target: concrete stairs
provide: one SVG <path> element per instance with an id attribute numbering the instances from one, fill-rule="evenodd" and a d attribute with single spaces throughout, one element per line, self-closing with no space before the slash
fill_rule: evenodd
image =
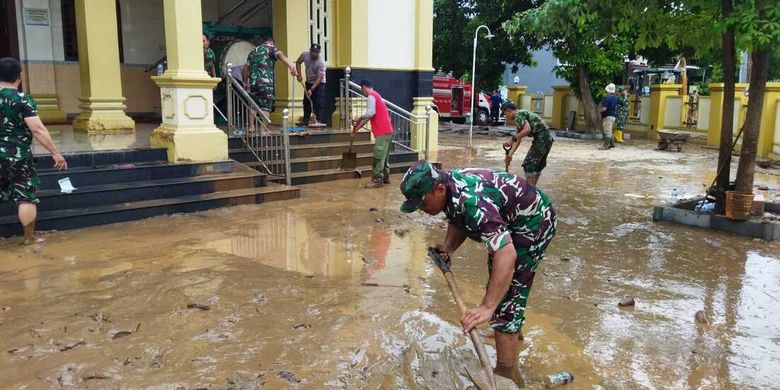
<path id="1" fill-rule="evenodd" d="M 214 208 L 295 198 L 300 196 L 300 189 L 268 182 L 265 175 L 232 160 L 182 163 L 171 164 L 167 162 L 167 153 L 165 149 L 142 149 L 76 153 L 65 156 L 70 167 L 66 172 L 53 171 L 51 156 L 37 157 L 38 172 L 42 182 L 38 195 L 41 201 L 38 207 L 37 230 L 64 230 L 140 219 L 165 214 L 202 211 Z M 5 237 L 21 234 L 21 228 L 17 220 L 15 203 L 5 202 L 0 204 L 0 236 Z M 77 190 L 69 194 L 61 193 L 58 180 L 68 176 Z"/>
<path id="2" fill-rule="evenodd" d="M 349 150 L 350 133 L 327 130 L 301 136 L 290 135 L 291 170 L 292 184 L 297 185 L 328 181 L 358 178 L 362 176 L 370 177 L 373 160 L 373 143 L 368 132 L 360 132 L 356 134 L 352 150 L 357 154 L 357 169 L 348 171 L 341 171 L 340 166 L 343 153 Z M 239 137 L 229 139 L 229 157 L 250 167 L 257 168 L 261 165 Z M 419 157 L 418 152 L 408 151 L 397 146 L 395 151 L 390 154 L 390 168 L 392 173 L 398 173 L 405 172 Z M 281 182 L 283 179 L 273 179 Z"/>

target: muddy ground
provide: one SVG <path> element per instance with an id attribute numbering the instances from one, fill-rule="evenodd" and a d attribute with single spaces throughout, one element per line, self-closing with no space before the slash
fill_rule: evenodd
<path id="1" fill-rule="evenodd" d="M 270 388 L 463 388 L 469 385 L 463 366 L 478 364 L 457 324 L 457 309 L 438 270 L 426 258 L 426 247 L 443 239 L 444 219 L 420 214 L 404 215 L 396 212 L 403 198 L 396 187 L 401 176 L 393 176 L 393 186 L 365 191 L 358 180 L 304 186 L 301 199 L 47 234 L 47 243 L 33 247 L 20 247 L 18 239 L 0 240 L 0 388 Z M 717 152 L 691 145 L 682 153 L 653 152 L 651 143 L 638 142 L 606 152 L 597 151 L 598 142 L 557 140 L 539 186 L 551 195 L 559 215 L 559 230 L 535 279 L 519 366 L 526 388 L 541 388 L 543 376 L 563 369 L 577 377 L 570 389 L 702 388 L 707 389 L 777 388 L 780 378 L 780 244 L 651 221 L 651 206 L 669 200 L 673 187 L 693 196 L 713 179 Z M 503 167 L 503 154 L 496 138 L 475 137 L 478 148 L 472 155 L 463 150 L 464 136 L 442 134 L 440 158 L 446 168 L 468 166 Z M 486 281 L 485 250 L 479 243 L 467 242 L 456 255 L 453 270 L 469 304 L 478 304 Z M 756 182 L 780 191 L 778 171 L 760 171 Z M 636 298 L 635 307 L 617 307 L 625 294 Z M 711 324 L 697 324 L 693 316 L 703 309 Z"/>

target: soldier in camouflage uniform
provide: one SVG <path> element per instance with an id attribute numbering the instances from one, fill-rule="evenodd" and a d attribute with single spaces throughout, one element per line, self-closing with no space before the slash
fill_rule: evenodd
<path id="1" fill-rule="evenodd" d="M 40 183 L 36 170 L 35 163 L 31 150 L 31 143 L 34 136 L 53 156 L 55 169 L 62 170 L 68 168 L 64 158 L 59 152 L 47 130 L 38 116 L 36 103 L 33 99 L 18 90 L 21 80 L 21 66 L 18 60 L 11 58 L 1 58 L 0 63 L 0 201 L 15 201 L 18 206 L 18 216 L 24 230 L 25 244 L 39 243 L 34 234 L 38 199 L 35 194 Z"/>
<path id="2" fill-rule="evenodd" d="M 216 61 L 215 54 L 212 49 L 209 48 L 210 43 L 208 37 L 204 34 L 202 38 L 203 42 L 204 56 L 204 70 L 212 77 L 216 77 L 216 66 L 215 68 Z"/>
<path id="3" fill-rule="evenodd" d="M 268 38 L 265 42 L 249 53 L 243 72 L 243 81 L 244 87 L 260 109 L 265 120 L 270 121 L 268 114 L 273 111 L 274 105 L 274 65 L 276 60 L 279 59 L 289 68 L 290 74 L 297 77 L 297 72 L 293 63 L 285 56 L 283 52 L 277 49 L 272 39 Z M 253 116 L 257 114 L 252 111 L 250 126 L 251 130 L 255 121 Z"/>
<path id="4" fill-rule="evenodd" d="M 543 258 L 546 249 L 556 232 L 557 218 L 549 197 L 537 188 L 521 178 L 508 173 L 482 169 L 459 169 L 442 172 L 426 161 L 419 161 L 408 170 L 401 183 L 401 191 L 407 197 L 400 210 L 408 214 L 418 209 L 433 216 L 445 212 L 449 225 L 444 243 L 434 246 L 449 256 L 468 238 L 485 244 L 488 252 L 489 283 L 481 305 L 466 312 L 460 320 L 466 332 L 478 325 L 489 322 L 496 333 L 497 362 L 496 373 L 512 379 L 515 375 L 514 368 L 519 352 L 520 333 L 525 320 L 524 312 L 537 267 Z"/>
<path id="5" fill-rule="evenodd" d="M 616 111 L 617 115 L 616 120 L 616 127 L 617 129 L 614 133 L 614 138 L 615 142 L 619 143 L 623 143 L 623 133 L 627 122 L 627 118 L 629 113 L 629 103 L 628 90 L 622 87 L 619 88 L 618 102 Z"/>
<path id="6" fill-rule="evenodd" d="M 533 140 L 522 166 L 527 180 L 531 185 L 537 185 L 540 176 L 547 163 L 547 158 L 551 149 L 554 139 L 545 122 L 536 114 L 527 110 L 517 110 L 516 106 L 512 103 L 506 103 L 502 109 L 507 121 L 515 120 L 518 133 L 512 136 L 511 140 L 506 141 L 504 146 L 509 149 L 513 144 L 518 143 L 525 137 L 532 136 Z M 506 159 L 507 164 L 511 163 L 512 156 L 507 154 Z"/>

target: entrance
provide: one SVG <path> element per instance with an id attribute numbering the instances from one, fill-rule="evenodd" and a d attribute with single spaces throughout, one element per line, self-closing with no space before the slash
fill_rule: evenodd
<path id="1" fill-rule="evenodd" d="M 11 0 L 0 1 L 0 58 L 8 57 L 19 58 L 19 52 L 15 1 Z"/>

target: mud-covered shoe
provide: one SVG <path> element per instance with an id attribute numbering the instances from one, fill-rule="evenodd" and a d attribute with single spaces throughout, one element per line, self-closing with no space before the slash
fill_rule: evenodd
<path id="1" fill-rule="evenodd" d="M 382 181 L 380 181 L 372 179 L 371 181 L 364 185 L 366 186 L 363 187 L 368 188 L 379 188 L 383 187 L 383 185 Z"/>
<path id="2" fill-rule="evenodd" d="M 389 176 L 387 176 L 383 178 L 383 184 L 391 184 L 390 181 L 390 180 Z"/>

